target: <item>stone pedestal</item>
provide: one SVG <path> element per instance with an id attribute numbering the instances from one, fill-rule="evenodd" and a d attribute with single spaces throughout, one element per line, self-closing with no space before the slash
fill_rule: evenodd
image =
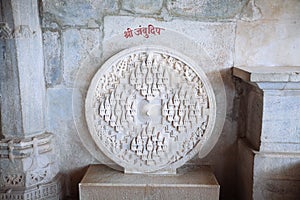
<path id="1" fill-rule="evenodd" d="M 300 67 L 245 67 L 241 68 L 234 68 L 233 74 L 239 78 L 238 90 L 240 103 L 239 124 L 239 130 L 240 138 L 238 147 L 239 151 L 238 161 L 239 188 L 240 199 L 299 199 L 300 193 L 300 127 Z"/>
<path id="2" fill-rule="evenodd" d="M 163 199 L 165 200 L 170 199 L 174 200 L 179 199 L 197 199 L 215 200 L 219 199 L 219 193 L 220 187 L 214 175 L 211 171 L 209 167 L 205 166 L 186 166 L 179 169 L 178 170 L 176 175 L 166 175 L 124 174 L 123 172 L 117 171 L 103 165 L 91 165 L 89 168 L 84 177 L 79 185 L 80 197 L 81 200 L 104 199 L 114 200 L 115 199 L 129 199 L 133 200 L 135 199 L 139 200 L 146 199 Z"/>

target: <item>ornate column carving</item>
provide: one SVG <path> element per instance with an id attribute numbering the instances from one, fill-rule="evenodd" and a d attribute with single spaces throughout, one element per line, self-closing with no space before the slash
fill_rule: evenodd
<path id="1" fill-rule="evenodd" d="M 43 198 L 52 199 L 60 199 L 60 184 L 57 167 L 53 158 L 54 154 L 51 145 L 53 134 L 45 132 L 45 90 L 43 56 L 41 31 L 39 21 L 37 0 L 23 0 L 25 1 L 13 0 L 9 1 L 1 0 L 0 5 L 1 9 L 0 22 L 1 55 L 0 60 L 1 65 L 0 70 L 0 92 L 1 96 L 0 103 L 1 114 L 0 169 L 0 199 L 39 199 Z"/>

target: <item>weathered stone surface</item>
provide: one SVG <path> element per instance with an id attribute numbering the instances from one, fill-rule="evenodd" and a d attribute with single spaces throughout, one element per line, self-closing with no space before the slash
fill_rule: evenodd
<path id="1" fill-rule="evenodd" d="M 49 113 L 48 118 L 48 130 L 56 134 L 55 142 L 54 144 L 55 148 L 60 149 L 59 153 L 56 158 L 59 164 L 59 167 L 62 172 L 76 168 L 85 166 L 88 163 L 93 163 L 94 159 L 90 155 L 85 149 L 81 147 L 81 143 L 76 133 L 76 129 L 73 121 L 72 104 L 72 89 L 66 89 L 62 88 L 60 89 L 52 88 L 47 89 L 47 95 L 48 103 L 47 108 L 48 108 L 47 112 Z M 81 159 L 75 159 L 74 155 L 76 155 L 76 157 Z"/>
<path id="2" fill-rule="evenodd" d="M 43 0 L 43 10 L 42 8 L 43 13 L 43 17 L 45 17 L 53 23 L 57 23 L 61 26 L 90 26 L 91 23 L 95 26 L 100 23 L 102 15 L 105 13 L 112 13 L 118 10 L 118 1 L 104 0 L 62 0 L 64 1 L 58 0 Z M 47 26 L 51 25 L 51 22 L 45 21 L 43 26 Z"/>
<path id="3" fill-rule="evenodd" d="M 100 45 L 100 37 L 101 37 L 99 29 L 68 29 L 63 32 L 63 66 L 64 72 L 63 76 L 64 80 L 64 84 L 68 87 L 72 87 L 75 79 L 77 71 L 80 66 L 80 64 L 85 58 L 92 50 Z"/>
<path id="4" fill-rule="evenodd" d="M 247 82 L 255 83 L 257 88 L 253 87 L 243 94 L 247 97 L 247 105 L 242 108 L 247 114 L 246 119 L 246 124 L 243 131 L 245 131 L 245 135 L 254 147 L 256 149 L 261 151 L 290 152 L 300 152 L 299 143 L 300 145 L 299 122 L 300 114 L 299 110 L 300 106 L 300 92 L 299 77 L 300 67 L 244 67 L 240 68 L 234 68 L 233 73 L 236 76 Z M 290 86 L 285 89 L 289 82 Z"/>
<path id="5" fill-rule="evenodd" d="M 253 198 L 256 199 L 295 199 L 295 200 L 299 198 L 300 194 L 299 188 L 300 184 L 299 182 L 300 178 L 300 168 L 299 164 L 300 160 L 300 156 L 298 152 L 298 154 L 286 153 L 288 154 L 278 154 L 274 153 L 270 154 L 261 154 L 259 153 L 255 155 L 254 162 L 254 171 L 253 169 L 254 176 L 254 180 L 253 191 L 254 189 Z"/>
<path id="6" fill-rule="evenodd" d="M 298 199 L 300 193 L 299 189 L 300 169 L 299 163 L 300 161 L 300 157 L 299 153 L 264 153 L 255 151 L 248 146 L 244 141 L 240 140 L 239 143 L 239 172 L 239 194 L 241 199 L 258 199 L 256 200 L 265 199 Z"/>
<path id="7" fill-rule="evenodd" d="M 44 123 L 45 97 L 45 89 L 43 69 L 43 60 L 42 41 L 41 30 L 39 24 L 37 2 L 29 0 L 27 1 L 5 1 L 1 2 L 1 14 L 6 25 L 11 31 L 11 37 L 1 41 L 3 48 L 7 48 L 1 59 L 1 115 L 1 123 L 2 133 L 4 137 L 24 137 L 27 135 L 42 133 L 45 129 Z M 26 13 L 32 13 L 30 16 Z M 22 7 L 22 12 L 19 11 Z"/>
<path id="8" fill-rule="evenodd" d="M 239 18 L 240 19 L 244 21 L 253 21 L 261 19 L 262 16 L 260 8 L 256 5 L 256 1 L 254 0 L 249 0 L 247 4 L 243 7 L 243 9 Z"/>
<path id="9" fill-rule="evenodd" d="M 131 199 L 135 200 L 142 199 L 195 199 L 206 199 L 208 200 L 219 199 L 219 190 L 220 188 L 213 174 L 209 168 L 205 166 L 197 167 L 190 167 L 180 168 L 177 175 L 169 176 L 147 175 L 149 176 L 141 175 L 127 175 L 101 165 L 91 165 L 89 168 L 85 176 L 79 185 L 80 191 L 80 199 L 84 200 L 93 199 Z"/>
<path id="10" fill-rule="evenodd" d="M 264 102 L 263 119 L 261 137 L 262 146 L 261 149 L 263 151 L 279 151 L 300 152 L 300 122 L 299 124 L 300 114 L 299 110 L 300 106 L 300 91 L 287 92 L 281 91 L 274 94 L 273 92 L 264 92 Z M 272 148 L 270 143 L 275 143 L 274 149 Z M 267 146 L 264 144 L 268 144 Z"/>
<path id="11" fill-rule="evenodd" d="M 300 67 L 294 66 L 296 67 L 286 66 L 282 66 L 278 67 L 238 67 L 240 68 L 235 67 L 233 70 L 233 74 L 238 77 L 248 82 L 272 82 L 270 83 L 282 82 L 286 83 L 287 82 L 300 82 Z"/>
<path id="12" fill-rule="evenodd" d="M 235 47 L 235 66 L 298 66 L 300 61 L 299 53 L 300 43 L 300 25 L 299 20 L 287 20 L 283 22 L 273 21 L 266 21 L 246 22 L 238 21 L 237 26 Z"/>
<path id="13" fill-rule="evenodd" d="M 150 0 L 146 0 L 142 1 L 138 0 L 122 0 L 122 9 L 133 13 L 148 14 L 155 14 L 159 12 L 162 7 L 163 3 L 163 0 L 155 0 L 157 1 Z"/>
<path id="14" fill-rule="evenodd" d="M 52 87 L 56 85 L 59 85 L 62 81 L 63 71 L 62 73 L 61 56 L 61 40 L 59 32 L 53 31 L 45 31 L 43 34 L 43 40 L 44 46 L 43 44 L 44 49 L 45 63 L 45 74 L 46 82 L 48 87 Z"/>
<path id="15" fill-rule="evenodd" d="M 134 29 L 139 27 L 139 25 L 144 26 L 148 26 L 149 23 L 157 27 L 161 27 L 169 31 L 174 31 L 178 33 L 182 34 L 192 40 L 202 48 L 216 64 L 215 66 L 213 63 L 209 66 L 212 70 L 216 67 L 221 68 L 227 68 L 233 66 L 234 48 L 234 44 L 235 24 L 230 22 L 224 23 L 208 23 L 192 21 L 182 20 L 175 20 L 168 22 L 158 21 L 152 18 L 139 18 L 119 16 L 109 16 L 104 18 L 104 40 L 108 40 L 116 36 L 124 35 L 124 31 L 128 28 Z M 162 31 L 160 36 L 150 37 L 146 39 L 140 41 L 144 44 L 151 43 L 152 39 L 157 40 L 162 40 L 159 38 L 163 37 L 164 31 Z M 181 45 L 183 50 L 188 49 L 180 40 L 174 43 L 174 39 L 170 45 Z M 119 41 L 120 43 L 131 42 L 136 38 L 129 39 L 128 37 L 127 40 L 123 36 L 123 39 Z M 190 56 L 195 56 L 191 51 Z M 171 41 L 163 41 L 166 43 Z"/>
<path id="16" fill-rule="evenodd" d="M 66 187 L 66 193 L 73 199 L 77 199 L 78 188 L 78 184 L 82 178 L 84 169 L 87 165 L 93 163 L 97 163 L 93 157 L 90 154 L 83 146 L 78 136 L 76 128 L 74 123 L 72 105 L 72 89 L 60 88 L 48 88 L 47 93 L 47 98 L 48 102 L 47 109 L 48 117 L 47 126 L 47 130 L 53 132 L 55 136 L 54 139 L 53 146 L 57 153 L 55 159 L 59 166 L 59 171 L 62 173 L 66 173 L 65 179 Z M 106 161 L 101 161 L 104 163 Z"/>
<path id="17" fill-rule="evenodd" d="M 298 200 L 300 195 L 299 188 L 300 184 L 299 183 L 299 179 L 297 180 L 276 179 L 275 180 L 271 177 L 270 177 L 266 179 L 258 179 L 256 182 L 254 187 L 256 192 L 253 196 L 253 199 L 258 199 L 256 200 L 265 199 L 269 199 L 280 200 L 285 199 L 294 200 Z"/>
<path id="18" fill-rule="evenodd" d="M 209 20 L 214 19 L 214 20 L 219 19 L 223 19 L 234 18 L 239 15 L 243 7 L 247 2 L 247 0 L 235 1 L 237 0 L 224 0 L 226 1 L 218 0 L 212 0 L 214 1 L 206 0 L 168 0 L 167 3 L 167 7 L 171 13 L 172 14 L 176 16 L 184 16 L 191 17 L 199 19 Z"/>
<path id="19" fill-rule="evenodd" d="M 260 10 L 262 14 L 262 19 L 274 19 L 282 21 L 285 20 L 299 20 L 300 18 L 300 2 L 297 0 L 288 0 L 290 1 L 282 0 L 271 0 L 273 1 L 265 0 L 255 0 L 256 5 Z"/>
<path id="20" fill-rule="evenodd" d="M 246 138 L 250 141 L 252 145 L 254 145 L 257 150 L 261 147 L 261 134 L 263 119 L 263 95 L 261 91 L 258 91 L 254 89 L 252 89 L 247 96 L 248 96 L 248 101 L 247 110 L 244 110 L 244 112 L 247 112 L 246 127 L 245 134 Z"/>
<path id="21" fill-rule="evenodd" d="M 299 165 L 300 157 L 299 153 L 293 153 L 283 154 L 272 152 L 274 153 L 265 153 L 267 154 L 257 152 L 257 155 L 255 156 L 254 165 L 254 180 L 263 179 L 278 179 L 291 180 L 295 180 L 295 181 L 300 179 L 300 167 Z"/>

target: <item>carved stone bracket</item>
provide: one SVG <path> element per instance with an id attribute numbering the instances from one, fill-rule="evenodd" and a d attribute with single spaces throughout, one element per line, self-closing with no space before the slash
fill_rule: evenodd
<path id="1" fill-rule="evenodd" d="M 126 172 L 139 173 L 145 173 L 163 171 L 174 174 L 177 167 L 182 165 L 200 151 L 202 145 L 211 135 L 216 115 L 216 103 L 213 90 L 204 72 L 184 55 L 167 48 L 154 46 L 146 46 L 129 49 L 119 53 L 108 60 L 98 71 L 94 77 L 89 88 L 86 100 L 86 117 L 88 126 L 92 136 L 99 148 L 110 158 L 118 164 L 124 167 Z"/>

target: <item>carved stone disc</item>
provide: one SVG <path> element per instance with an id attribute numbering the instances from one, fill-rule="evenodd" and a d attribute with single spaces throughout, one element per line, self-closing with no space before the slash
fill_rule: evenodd
<path id="1" fill-rule="evenodd" d="M 86 117 L 89 130 L 96 144 L 105 154 L 119 165 L 125 168 L 125 172 L 137 173 L 164 172 L 173 172 L 200 151 L 203 144 L 212 133 L 216 115 L 216 104 L 213 90 L 204 72 L 184 55 L 164 47 L 150 46 L 141 46 L 122 51 L 106 61 L 93 78 L 88 91 L 85 106 Z"/>

